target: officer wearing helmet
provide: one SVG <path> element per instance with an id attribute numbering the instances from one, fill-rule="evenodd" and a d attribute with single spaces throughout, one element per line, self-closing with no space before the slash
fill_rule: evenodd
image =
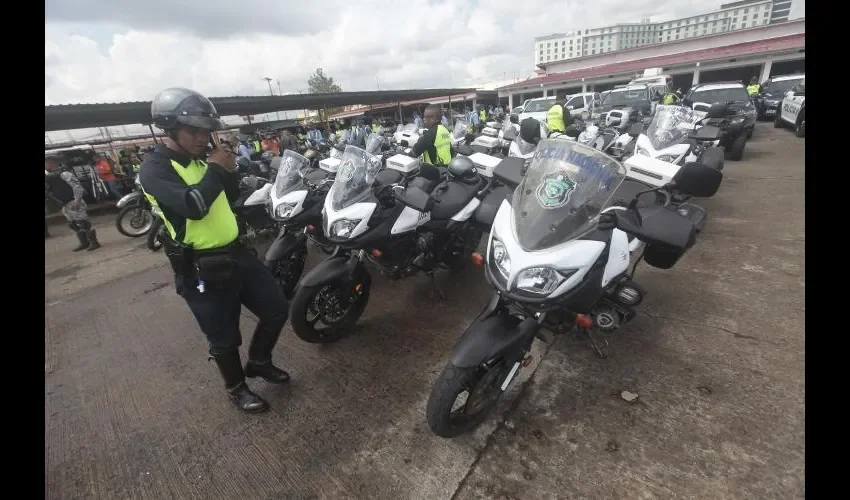
<path id="1" fill-rule="evenodd" d="M 237 222 L 230 205 L 239 195 L 237 168 L 234 153 L 228 149 L 216 148 L 204 160 L 204 154 L 212 132 L 223 127 L 213 103 L 201 94 L 184 88 L 169 88 L 159 93 L 152 102 L 151 111 L 154 124 L 169 134 L 140 167 L 139 179 L 145 195 L 152 205 L 160 209 L 168 234 L 163 244 L 174 272 L 177 291 L 188 304 L 209 344 L 210 358 L 216 362 L 232 401 L 244 412 L 255 413 L 268 409 L 268 403 L 249 389 L 244 378 L 261 377 L 272 384 L 287 383 L 290 375 L 272 364 L 272 351 L 288 316 L 288 305 L 281 288 L 270 272 L 250 251 L 239 244 Z M 243 370 L 238 349 L 242 342 L 239 327 L 242 304 L 252 311 L 259 319 L 249 346 L 247 363 Z"/>

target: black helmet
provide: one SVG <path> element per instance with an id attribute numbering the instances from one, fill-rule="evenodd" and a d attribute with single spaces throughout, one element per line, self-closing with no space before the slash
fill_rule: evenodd
<path id="1" fill-rule="evenodd" d="M 170 88 L 160 92 L 153 100 L 151 106 L 151 113 L 154 123 L 158 128 L 168 131 L 173 129 L 176 125 L 181 124 L 207 130 L 218 130 L 223 128 L 223 124 L 214 105 L 204 96 L 194 91 L 183 88 Z"/>
<path id="2" fill-rule="evenodd" d="M 467 156 L 457 156 L 451 160 L 447 166 L 449 174 L 456 178 L 463 179 L 473 177 L 476 173 L 475 165 Z"/>
<path id="3" fill-rule="evenodd" d="M 519 117 L 517 114 L 513 113 L 511 114 L 510 115 L 510 122 L 513 123 L 519 124 Z"/>
<path id="4" fill-rule="evenodd" d="M 540 123 L 538 120 L 530 117 L 523 120 L 520 125 L 520 137 L 526 142 L 533 144 L 537 144 L 541 140 Z"/>

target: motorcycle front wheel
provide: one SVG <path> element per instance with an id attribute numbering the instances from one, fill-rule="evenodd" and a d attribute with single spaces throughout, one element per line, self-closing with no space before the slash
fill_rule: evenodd
<path id="1" fill-rule="evenodd" d="M 307 256 L 307 250 L 305 246 L 297 247 L 291 254 L 284 256 L 275 263 L 274 268 L 274 274 L 281 286 L 287 299 L 291 299 L 294 291 L 303 273 L 305 267 Z"/>
<path id="2" fill-rule="evenodd" d="M 371 276 L 367 273 L 360 282 L 345 286 L 340 282 L 331 282 L 310 286 L 300 286 L 296 290 L 290 306 L 290 321 L 295 334 L 304 341 L 311 343 L 333 343 L 350 333 L 364 311 L 368 302 L 371 284 Z M 323 326 L 319 327 L 320 322 Z"/>
<path id="3" fill-rule="evenodd" d="M 501 385 L 508 373 L 504 362 L 497 362 L 489 368 L 476 367 L 468 368 L 455 367 L 449 360 L 436 380 L 426 406 L 426 418 L 430 429 L 435 435 L 446 438 L 453 438 L 473 430 L 483 422 L 496 406 L 502 394 Z"/>
<path id="4" fill-rule="evenodd" d="M 120 210 L 116 219 L 116 228 L 122 235 L 133 238 L 143 236 L 149 232 L 153 224 L 154 217 L 150 210 L 139 204 L 125 206 Z"/>

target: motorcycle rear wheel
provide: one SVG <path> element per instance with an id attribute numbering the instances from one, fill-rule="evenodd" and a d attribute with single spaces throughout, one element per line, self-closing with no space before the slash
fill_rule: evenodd
<path id="1" fill-rule="evenodd" d="M 304 341 L 311 343 L 331 343 L 339 340 L 350 333 L 364 311 L 368 302 L 371 284 L 371 275 L 365 274 L 361 283 L 352 285 L 352 290 L 340 290 L 341 283 L 330 282 L 307 287 L 297 287 L 290 308 L 290 321 L 295 334 Z M 327 327 L 317 329 L 316 325 L 320 321 Z"/>

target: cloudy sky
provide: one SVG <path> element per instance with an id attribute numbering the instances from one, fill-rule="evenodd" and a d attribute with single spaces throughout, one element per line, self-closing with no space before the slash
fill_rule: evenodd
<path id="1" fill-rule="evenodd" d="M 643 16 L 663 20 L 719 9 L 721 1 L 677 0 L 439 0 L 287 0 L 275 2 L 268 0 L 46 0 L 45 104 L 150 100 L 160 89 L 171 86 L 188 86 L 209 96 L 256 95 L 269 93 L 265 76 L 278 80 L 282 93 L 306 91 L 308 76 L 319 66 L 347 90 L 362 90 L 468 86 L 533 73 L 533 37 L 552 33 L 640 20 Z"/>

